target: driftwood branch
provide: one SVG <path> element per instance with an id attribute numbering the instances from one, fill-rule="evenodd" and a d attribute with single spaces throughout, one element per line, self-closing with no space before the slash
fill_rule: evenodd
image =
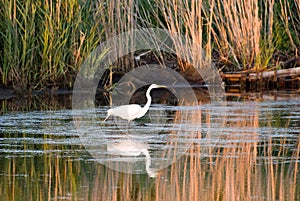
<path id="1" fill-rule="evenodd" d="M 278 78 L 290 76 L 300 76 L 300 67 L 296 67 L 298 68 L 285 69 L 272 71 L 267 72 L 255 73 L 250 73 L 248 76 L 249 80 L 255 80 L 263 78 L 263 79 Z"/>
<path id="2" fill-rule="evenodd" d="M 298 68 L 284 69 L 271 71 L 265 72 L 261 72 L 253 73 L 255 72 L 249 73 L 245 73 L 245 72 L 229 74 L 222 73 L 221 75 L 223 79 L 238 80 L 242 78 L 247 79 L 251 81 L 254 80 L 263 79 L 278 78 L 290 76 L 300 76 L 300 67 L 296 67 Z"/>
<path id="3" fill-rule="evenodd" d="M 254 91 L 258 89 L 262 90 L 262 89 L 266 90 L 273 89 L 299 89 L 300 85 L 300 66 L 295 68 L 284 69 L 265 72 L 250 72 L 245 71 L 237 73 L 229 74 L 221 73 L 222 78 L 226 86 L 226 91 L 230 91 L 236 93 L 237 90 L 238 92 L 245 91 Z"/>

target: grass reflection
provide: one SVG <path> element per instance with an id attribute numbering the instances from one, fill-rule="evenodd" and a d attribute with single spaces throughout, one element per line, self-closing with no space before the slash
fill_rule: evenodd
<path id="1" fill-rule="evenodd" d="M 146 174 L 126 174 L 112 170 L 96 162 L 80 144 L 76 136 L 34 135 L 30 134 L 2 133 L 1 137 L 0 174 L 0 199 L 16 201 L 21 200 L 107 200 L 115 201 L 122 200 L 209 200 L 300 200 L 299 154 L 300 150 L 300 134 L 296 132 L 297 125 L 288 123 L 280 124 L 281 118 L 268 118 L 270 113 L 262 113 L 260 106 L 248 104 L 250 105 L 233 109 L 225 113 L 219 124 L 225 131 L 215 134 L 213 128 L 216 122 L 211 121 L 217 112 L 206 109 L 190 114 L 191 125 L 202 122 L 202 126 L 210 129 L 197 129 L 190 137 L 194 140 L 187 152 L 177 162 L 158 172 L 156 178 L 151 178 Z M 200 143 L 208 135 L 213 139 L 218 138 L 213 144 Z M 283 136 L 279 131 L 275 131 L 273 125 L 285 125 L 279 129 L 287 128 Z M 181 111 L 175 114 L 174 122 L 180 121 L 183 115 L 188 115 Z M 18 141 L 12 142 L 18 138 L 22 138 L 24 142 Z M 60 139 L 59 143 L 54 143 L 56 138 Z M 30 141 L 30 136 L 36 141 Z M 71 139 L 70 143 L 63 142 Z M 167 152 L 163 154 L 171 154 Z"/>

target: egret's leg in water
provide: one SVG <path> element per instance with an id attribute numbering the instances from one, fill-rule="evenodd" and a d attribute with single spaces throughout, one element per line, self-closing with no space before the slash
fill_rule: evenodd
<path id="1" fill-rule="evenodd" d="M 126 131 L 126 135 L 130 134 L 129 133 L 129 132 L 131 121 L 128 121 L 126 127 L 127 127 Z M 124 127 L 125 129 L 125 124 Z"/>
<path id="2" fill-rule="evenodd" d="M 127 126 L 127 134 L 126 132 L 127 136 L 129 134 L 130 122 L 131 121 L 128 121 Z"/>
<path id="3" fill-rule="evenodd" d="M 128 121 L 127 128 L 127 134 L 129 134 L 129 129 L 130 129 L 134 128 L 135 124 L 133 123 L 131 122 L 133 121 Z"/>

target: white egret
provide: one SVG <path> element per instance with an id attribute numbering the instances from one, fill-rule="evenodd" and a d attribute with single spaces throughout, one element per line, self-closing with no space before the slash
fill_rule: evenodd
<path id="1" fill-rule="evenodd" d="M 102 123 L 103 123 L 111 116 L 117 116 L 128 121 L 129 122 L 137 118 L 143 117 L 147 112 L 148 111 L 151 104 L 152 99 L 150 95 L 150 91 L 155 88 L 166 88 L 166 86 L 154 84 L 151 84 L 146 93 L 147 101 L 147 102 L 144 107 L 139 106 L 141 105 L 136 104 L 132 104 L 119 106 L 111 109 L 107 110 L 107 115 L 105 119 L 104 119 Z"/>

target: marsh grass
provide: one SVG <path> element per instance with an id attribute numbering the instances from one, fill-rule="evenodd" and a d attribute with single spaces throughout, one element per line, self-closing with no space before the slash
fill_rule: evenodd
<path id="1" fill-rule="evenodd" d="M 83 2 L 70 0 L 66 1 L 48 1 L 38 2 L 29 0 L 23 1 L 16 0 L 10 1 L 5 1 L 0 2 L 1 8 L 1 20 L 0 24 L 1 30 L 1 54 L 1 81 L 4 86 L 11 85 L 23 88 L 39 89 L 45 87 L 53 86 L 66 87 L 71 87 L 74 77 L 72 77 L 77 71 L 84 58 L 94 49 L 100 40 L 101 32 L 99 29 L 100 22 L 94 19 L 93 13 L 102 7 L 95 7 L 91 0 Z"/>
<path id="2" fill-rule="evenodd" d="M 135 13 L 135 1 L 133 0 L 120 1 L 116 0 L 108 0 L 106 1 L 99 1 L 99 5 L 103 5 L 103 12 L 97 13 L 96 18 L 100 20 L 103 28 L 105 39 L 108 39 L 119 34 L 130 31 L 136 28 L 136 23 L 134 15 Z M 116 70 L 121 70 L 125 72 L 133 68 L 134 66 L 134 51 L 135 45 L 133 42 L 133 40 L 128 37 L 127 40 L 122 41 L 123 45 L 124 46 L 131 50 L 129 55 L 127 55 L 127 58 L 121 60 L 116 64 Z M 120 48 L 117 53 L 119 55 L 125 55 Z"/>
<path id="3" fill-rule="evenodd" d="M 64 1 L 54 1 L 50 0 L 39 2 L 28 0 L 23 1 L 19 0 L 9 1 L 5 0 L 0 2 L 0 40 L 1 44 L 0 51 L 0 70 L 1 86 L 15 86 L 27 89 L 37 89 L 51 87 L 71 87 L 75 76 L 81 64 L 88 54 L 101 42 L 121 33 L 137 28 L 157 27 L 166 29 L 172 33 L 184 36 L 184 42 L 176 39 L 173 41 L 176 54 L 181 58 L 177 61 L 184 70 L 185 66 L 181 59 L 193 66 L 210 67 L 209 62 L 214 61 L 220 69 L 228 71 L 236 71 L 246 69 L 252 69 L 258 71 L 263 71 L 274 67 L 273 56 L 277 50 L 289 55 L 298 56 L 300 42 L 299 38 L 300 32 L 300 8 L 298 0 L 268 1 L 258 1 L 228 0 L 224 1 L 212 0 L 200 1 L 148 0 L 136 1 L 132 0 L 118 1 L 114 0 L 98 1 L 87 0 L 83 1 L 68 0 Z M 131 50 L 130 54 L 112 67 L 106 67 L 114 70 L 109 74 L 111 80 L 115 71 L 120 71 L 126 72 L 135 67 L 134 58 L 134 43 L 130 39 L 123 44 Z M 164 61 L 164 55 L 157 51 L 157 57 Z"/>
<path id="4" fill-rule="evenodd" d="M 192 58 L 182 58 L 194 65 L 200 64 L 205 67 L 201 60 L 198 62 L 202 50 L 206 55 L 202 58 L 210 63 L 214 53 L 219 56 L 215 60 L 219 67 L 225 67 L 230 71 L 234 71 L 248 69 L 253 69 L 257 71 L 261 71 L 266 70 L 275 64 L 270 62 L 276 50 L 287 52 L 293 51 L 296 56 L 299 48 L 299 27 L 299 7 L 299 1 L 282 1 L 278 2 L 274 1 L 245 1 L 241 0 L 235 1 L 230 0 L 222 1 L 211 0 L 205 1 L 148 1 L 148 7 L 143 9 L 142 16 L 147 16 L 146 18 L 159 24 L 159 26 L 169 30 L 170 32 L 179 33 L 185 36 L 185 44 L 180 41 L 174 41 L 176 51 L 180 56 L 183 49 L 191 52 Z M 199 51 L 199 47 L 203 49 Z"/>

